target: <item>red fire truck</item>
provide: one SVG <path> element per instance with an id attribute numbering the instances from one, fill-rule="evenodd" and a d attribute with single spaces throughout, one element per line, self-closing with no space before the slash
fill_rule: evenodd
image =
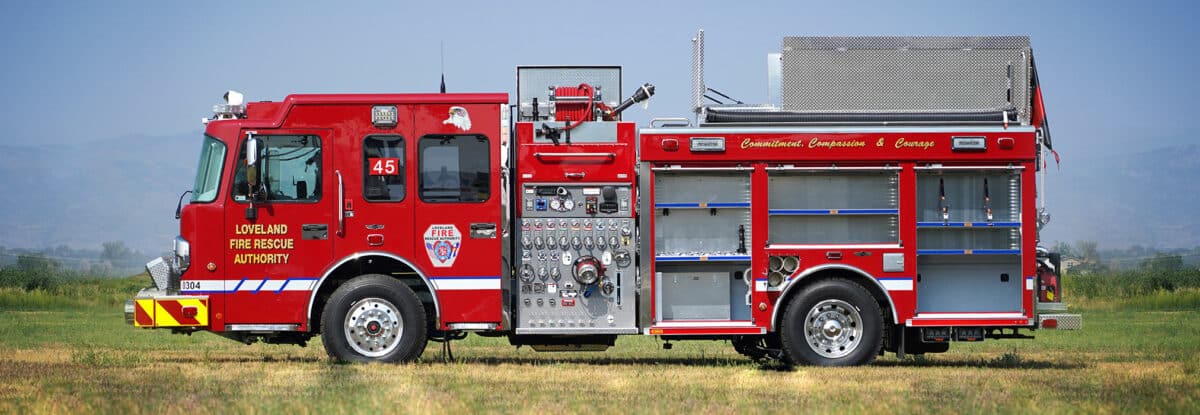
<path id="1" fill-rule="evenodd" d="M 1028 37 L 787 37 L 780 53 L 768 55 L 769 104 L 743 105 L 704 84 L 702 31 L 693 40 L 693 119 L 656 119 L 645 129 L 621 120 L 621 112 L 653 95 L 654 86 L 643 84 L 622 102 L 621 67 L 518 66 L 515 104 L 504 93 L 292 95 L 279 102 L 246 102 L 232 90 L 207 124 L 191 201 L 176 212 L 181 224 L 173 255 L 147 264 L 154 285 L 126 304 L 126 319 L 136 327 L 212 332 L 238 341 L 304 344 L 318 334 L 331 357 L 345 361 L 413 361 L 430 340 L 448 342 L 472 333 L 502 337 L 540 351 L 603 350 L 619 335 L 649 335 L 674 340 L 727 340 L 745 356 L 819 365 L 864 365 L 886 351 L 900 355 L 943 352 L 955 341 L 1029 337 L 1034 329 L 1079 327 L 1080 316 L 1061 313 L 1057 257 L 1038 247 L 1038 230 L 1049 218 L 1037 204 L 1043 153 L 1051 148 Z"/>

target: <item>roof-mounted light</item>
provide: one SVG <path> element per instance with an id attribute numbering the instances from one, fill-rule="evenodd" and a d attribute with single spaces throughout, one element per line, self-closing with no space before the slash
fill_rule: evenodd
<path id="1" fill-rule="evenodd" d="M 215 120 L 235 119 L 244 115 L 246 108 L 244 102 L 244 95 L 234 90 L 229 90 L 223 96 L 225 104 L 218 104 L 213 106 L 214 118 L 203 118 L 202 123 L 206 124 L 210 121 Z"/>

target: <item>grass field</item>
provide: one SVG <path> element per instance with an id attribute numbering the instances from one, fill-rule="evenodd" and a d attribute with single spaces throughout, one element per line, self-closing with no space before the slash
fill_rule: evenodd
<path id="1" fill-rule="evenodd" d="M 438 343 L 431 343 L 420 363 L 408 365 L 332 365 L 316 340 L 308 348 L 258 344 L 246 346 L 206 333 L 184 336 L 126 326 L 118 304 L 142 279 L 71 283 L 50 291 L 0 288 L 0 413 L 407 413 L 518 412 L 541 413 L 783 413 L 838 412 L 864 413 L 953 412 L 1016 413 L 1200 413 L 1200 291 L 1188 288 L 1116 298 L 1080 299 L 1073 311 L 1085 312 L 1083 332 L 1040 331 L 1036 340 L 1006 340 L 954 345 L 949 353 L 901 361 L 890 355 L 865 368 L 763 367 L 736 354 L 726 342 L 677 342 L 672 350 L 663 350 L 658 339 L 639 336 L 622 337 L 608 352 L 538 353 L 526 348 L 516 350 L 503 339 L 472 336 L 454 343 L 455 362 L 443 362 Z"/>

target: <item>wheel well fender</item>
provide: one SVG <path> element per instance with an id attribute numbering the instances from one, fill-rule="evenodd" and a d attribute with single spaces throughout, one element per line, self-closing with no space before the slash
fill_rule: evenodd
<path id="1" fill-rule="evenodd" d="M 440 306 L 431 281 L 412 262 L 402 257 L 387 252 L 371 251 L 355 253 L 339 260 L 332 265 L 317 282 L 312 292 L 308 304 L 307 313 L 309 332 L 318 332 L 320 328 L 321 315 L 325 303 L 337 288 L 347 281 L 361 275 L 370 274 L 381 274 L 396 278 L 414 291 L 422 302 L 430 325 L 435 327 L 440 311 Z"/>
<path id="2" fill-rule="evenodd" d="M 892 324 L 899 323 L 894 303 L 884 286 L 877 280 L 861 269 L 852 266 L 827 264 L 807 269 L 785 283 L 781 294 L 776 302 L 771 318 L 771 331 L 777 330 L 779 319 L 782 315 L 781 310 L 786 307 L 793 297 L 803 290 L 803 288 L 819 280 L 830 278 L 843 278 L 857 283 L 865 288 L 886 312 L 890 311 Z"/>

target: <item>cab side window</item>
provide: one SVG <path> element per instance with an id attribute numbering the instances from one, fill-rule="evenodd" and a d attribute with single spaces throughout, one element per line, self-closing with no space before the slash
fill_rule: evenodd
<path id="1" fill-rule="evenodd" d="M 399 136 L 370 136 L 364 139 L 363 148 L 363 196 L 365 200 L 379 202 L 392 202 L 404 200 L 406 191 L 405 174 L 405 154 L 404 139 Z"/>
<path id="2" fill-rule="evenodd" d="M 257 136 L 261 141 L 258 168 L 258 182 L 256 193 L 260 194 L 259 199 L 282 202 L 314 202 L 320 200 L 321 192 L 321 173 L 322 161 L 320 140 L 317 136 L 305 135 L 261 135 Z M 234 180 L 233 193 L 234 200 L 247 203 L 250 199 L 250 187 L 247 180 L 246 147 L 244 139 L 239 154 Z"/>
<path id="3" fill-rule="evenodd" d="M 484 202 L 490 197 L 490 164 L 489 143 L 487 137 L 480 135 L 426 135 L 421 138 L 418 144 L 419 160 L 419 194 L 422 201 L 435 203 L 464 202 Z"/>

